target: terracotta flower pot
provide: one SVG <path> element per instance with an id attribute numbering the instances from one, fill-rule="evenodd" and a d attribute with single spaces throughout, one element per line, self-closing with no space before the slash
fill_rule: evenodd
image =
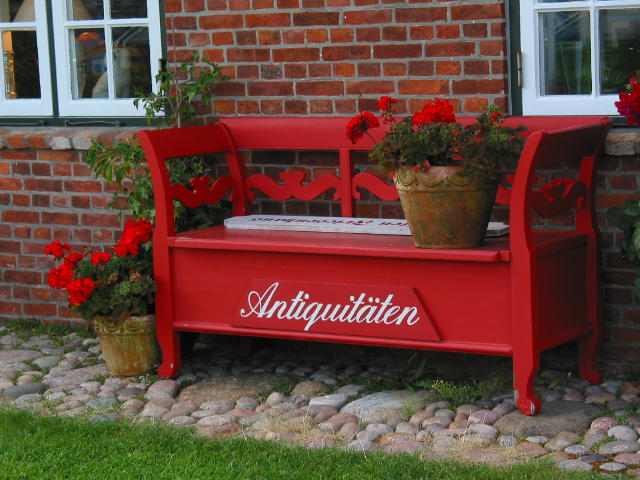
<path id="1" fill-rule="evenodd" d="M 400 199 L 415 245 L 422 248 L 447 249 L 470 248 L 482 245 L 486 232 L 498 185 L 498 179 L 490 178 L 479 170 L 469 169 L 459 166 L 436 166 L 417 172 L 407 167 L 396 171 L 394 179 Z"/>
<path id="2" fill-rule="evenodd" d="M 102 317 L 94 318 L 94 324 L 99 341 L 109 372 L 115 375 L 128 376 L 143 374 L 152 370 L 159 360 L 159 349 L 156 338 L 155 329 L 155 315 L 145 315 L 147 316 L 128 317 L 115 324 Z"/>

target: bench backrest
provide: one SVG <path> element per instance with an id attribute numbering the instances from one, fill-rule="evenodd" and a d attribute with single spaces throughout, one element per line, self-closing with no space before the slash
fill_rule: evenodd
<path id="1" fill-rule="evenodd" d="M 354 217 L 354 202 L 361 199 L 361 188 L 386 201 L 398 200 L 396 188 L 374 173 L 364 172 L 354 173 L 352 152 L 370 150 L 374 143 L 366 136 L 354 145 L 346 136 L 345 130 L 349 117 L 229 117 L 214 125 L 157 130 L 141 130 L 139 136 L 152 172 L 156 205 L 156 227 L 169 236 L 175 233 L 173 221 L 173 199 L 192 207 L 205 203 L 214 204 L 230 192 L 233 203 L 233 215 L 249 214 L 249 201 L 255 199 L 254 189 L 276 200 L 312 200 L 332 189 L 334 200 L 340 200 L 341 216 Z M 528 212 L 532 207 L 545 217 L 577 206 L 584 208 L 592 204 L 594 164 L 610 124 L 608 117 L 509 117 L 507 124 L 513 126 L 524 125 L 529 129 L 524 135 L 528 137 L 515 175 L 512 189 L 501 188 L 496 199 L 500 204 L 512 204 L 511 227 L 530 229 L 529 213 L 514 219 L 513 210 Z M 305 171 L 282 172 L 277 180 L 263 174 L 247 175 L 240 150 L 322 150 L 339 152 L 338 174 L 325 174 L 305 182 Z M 191 189 L 169 183 L 165 160 L 177 157 L 226 152 L 230 175 L 217 178 L 212 184 L 210 178 L 191 179 Z M 536 169 L 564 163 L 579 166 L 578 181 L 555 180 L 537 190 L 533 189 Z M 376 142 L 384 135 L 383 127 L 370 131 Z M 463 123 L 472 123 L 474 118 L 458 118 Z"/>

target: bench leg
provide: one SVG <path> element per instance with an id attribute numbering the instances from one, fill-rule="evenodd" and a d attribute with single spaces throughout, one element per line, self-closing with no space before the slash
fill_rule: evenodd
<path id="1" fill-rule="evenodd" d="M 517 406 L 521 413 L 528 415 L 532 415 L 540 411 L 541 407 L 541 402 L 534 394 L 534 384 L 537 372 L 540 365 L 539 355 L 534 352 L 524 353 L 520 352 L 518 353 L 514 352 L 513 361 L 514 389 L 514 398 Z"/>
<path id="2" fill-rule="evenodd" d="M 581 378 L 586 380 L 593 384 L 599 384 L 602 380 L 603 376 L 595 361 L 599 340 L 594 332 L 593 334 L 580 338 L 578 345 L 579 367 L 579 374 Z"/>
<path id="3" fill-rule="evenodd" d="M 163 377 L 170 378 L 174 377 L 179 371 L 181 367 L 180 346 L 180 335 L 171 328 L 165 329 L 158 325 L 157 328 L 157 336 L 162 354 L 162 362 L 158 370 L 158 375 Z"/>

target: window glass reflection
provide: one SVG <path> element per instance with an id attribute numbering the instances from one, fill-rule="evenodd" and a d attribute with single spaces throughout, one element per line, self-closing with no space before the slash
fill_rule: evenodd
<path id="1" fill-rule="evenodd" d="M 615 94 L 622 91 L 629 78 L 640 74 L 640 9 L 619 9 L 617 10 L 601 10 L 599 15 L 600 31 L 600 72 L 601 93 Z"/>
<path id="2" fill-rule="evenodd" d="M 111 0 L 111 18 L 117 19 L 126 18 L 147 18 L 147 6 L 145 1 L 137 0 L 139 1 L 123 0 Z"/>
<path id="3" fill-rule="evenodd" d="M 151 91 L 151 71 L 148 28 L 144 27 L 120 27 L 113 29 L 113 57 L 115 93 L 115 98 L 133 98 L 137 89 L 146 94 Z"/>
<path id="4" fill-rule="evenodd" d="M 107 91 L 107 87 L 104 30 L 100 29 L 77 29 L 70 30 L 71 46 L 71 58 L 73 59 L 72 72 L 72 81 L 73 99 L 86 98 L 101 97 L 103 91 Z"/>
<path id="5" fill-rule="evenodd" d="M 589 12 L 584 11 L 565 11 L 563 12 L 546 12 L 540 14 L 541 36 L 540 34 L 541 49 L 542 95 L 567 95 L 590 94 L 592 89 L 591 68 L 590 26 Z"/>
<path id="6" fill-rule="evenodd" d="M 0 0 L 0 22 L 31 22 L 35 21 L 34 0 Z"/>
<path id="7" fill-rule="evenodd" d="M 104 13 L 103 0 L 67 0 L 67 11 L 68 19 L 77 21 L 80 20 L 96 20 L 104 18 Z"/>
<path id="8" fill-rule="evenodd" d="M 32 30 L 21 30 L 19 31 L 4 31 L 1 36 L 2 44 L 2 60 L 5 88 L 4 97 L 10 99 L 19 98 L 41 98 L 39 77 L 36 32 Z"/>

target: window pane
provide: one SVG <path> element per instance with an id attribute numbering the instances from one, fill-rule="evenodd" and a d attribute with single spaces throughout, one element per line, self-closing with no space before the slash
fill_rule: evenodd
<path id="1" fill-rule="evenodd" d="M 2 31 L 2 49 L 4 72 L 5 90 L 4 94 L 6 98 L 40 98 L 41 94 L 40 89 L 36 35 L 36 31 L 23 30 L 19 31 Z"/>
<path id="2" fill-rule="evenodd" d="M 599 15 L 600 29 L 600 71 L 601 93 L 617 93 L 623 90 L 624 86 L 640 69 L 640 9 L 619 9 L 617 10 L 601 10 Z"/>
<path id="3" fill-rule="evenodd" d="M 151 91 L 151 72 L 148 29 L 144 27 L 122 27 L 113 29 L 114 81 L 116 91 L 115 98 L 133 98 L 136 92 L 139 88 L 145 95 Z"/>
<path id="4" fill-rule="evenodd" d="M 147 18 L 147 6 L 145 1 L 137 0 L 139 1 L 123 0 L 111 0 L 111 18 L 117 19 L 126 18 Z"/>
<path id="5" fill-rule="evenodd" d="M 584 11 L 568 11 L 566 12 L 546 12 L 540 14 L 541 35 L 541 76 L 543 81 L 542 90 L 542 95 L 565 95 L 590 94 L 592 89 L 591 80 L 591 59 L 589 13 Z"/>
<path id="6" fill-rule="evenodd" d="M 0 22 L 31 22 L 35 21 L 34 0 L 0 0 Z"/>
<path id="7" fill-rule="evenodd" d="M 67 11 L 69 20 L 95 20 L 104 18 L 103 4 L 103 0 L 67 0 Z"/>
<path id="8" fill-rule="evenodd" d="M 70 31 L 71 38 L 72 78 L 72 87 L 73 99 L 83 98 L 108 97 L 108 89 L 106 71 L 104 34 L 103 29 L 76 29 Z"/>

